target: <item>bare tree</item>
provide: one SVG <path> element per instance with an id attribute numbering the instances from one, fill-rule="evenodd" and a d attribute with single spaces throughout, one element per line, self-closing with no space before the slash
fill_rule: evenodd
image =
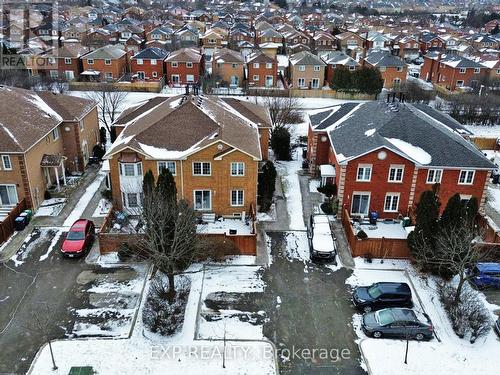
<path id="1" fill-rule="evenodd" d="M 104 125 L 111 135 L 111 126 L 116 119 L 128 95 L 128 93 L 123 91 L 118 91 L 112 84 L 106 83 L 102 83 L 96 90 L 89 93 L 88 97 L 96 102 L 98 106 L 99 117 L 100 123 Z"/>
<path id="2" fill-rule="evenodd" d="M 271 121 L 271 135 L 275 132 L 284 128 L 288 128 L 290 124 L 298 123 L 302 121 L 302 117 L 298 108 L 299 104 L 297 97 L 286 96 L 288 97 L 273 96 L 267 95 L 269 96 L 263 96 L 263 105 L 268 109 Z"/>

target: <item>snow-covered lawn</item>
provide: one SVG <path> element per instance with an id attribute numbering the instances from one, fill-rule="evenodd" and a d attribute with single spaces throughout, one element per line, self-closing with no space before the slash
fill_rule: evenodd
<path id="1" fill-rule="evenodd" d="M 464 125 L 464 127 L 470 131 L 475 135 L 477 136 L 491 138 L 495 138 L 500 137 L 500 125 L 489 126 L 479 125 Z"/>
<path id="2" fill-rule="evenodd" d="M 106 217 L 109 213 L 112 208 L 112 203 L 110 202 L 106 199 L 102 198 L 99 202 L 92 216 L 93 217 Z"/>
<path id="3" fill-rule="evenodd" d="M 248 223 L 239 219 L 226 219 L 222 218 L 212 223 L 197 224 L 197 233 L 220 234 L 229 234 L 230 230 L 236 230 L 236 234 L 241 235 L 248 235 L 252 233 L 252 227 L 250 222 Z"/>
<path id="4" fill-rule="evenodd" d="M 361 229 L 367 234 L 368 238 L 379 238 L 402 239 L 407 239 L 408 233 L 405 229 L 401 224 L 402 223 L 390 222 L 378 221 L 376 225 L 372 225 L 368 223 L 359 225 L 360 224 L 354 224 L 354 230 L 356 233 Z"/>
<path id="5" fill-rule="evenodd" d="M 113 340 L 93 339 L 60 340 L 52 343 L 58 370 L 53 371 L 50 354 L 48 346 L 44 346 L 37 355 L 30 370 L 30 374 L 68 374 L 71 366 L 91 366 L 99 374 L 160 374 L 165 373 L 190 375 L 203 373 L 231 375 L 235 374 L 264 375 L 277 373 L 274 349 L 272 345 L 265 341 L 248 341 L 240 342 L 228 340 L 224 346 L 223 341 L 194 340 L 198 316 L 198 307 L 203 287 L 203 275 L 198 264 L 189 269 L 188 276 L 191 280 L 191 290 L 187 304 L 183 326 L 180 332 L 171 337 L 163 337 L 147 331 L 142 322 L 140 310 L 130 338 Z M 231 288 L 234 281 L 232 268 L 219 267 L 212 270 L 213 286 Z M 254 290 L 263 288 L 258 279 L 252 278 L 250 285 L 245 284 L 250 278 L 242 276 L 239 290 Z M 224 350 L 226 366 L 222 367 Z M 142 304 L 146 295 L 144 292 Z"/>
<path id="6" fill-rule="evenodd" d="M 43 201 L 34 216 L 38 217 L 43 216 L 58 216 L 64 207 L 66 203 L 66 198 L 54 198 L 48 199 Z"/>
<path id="7" fill-rule="evenodd" d="M 474 345 L 457 337 L 438 298 L 436 281 L 433 277 L 425 278 L 416 272 L 409 262 L 388 260 L 381 264 L 379 260 L 374 260 L 372 264 L 366 263 L 360 258 L 355 258 L 356 267 L 353 274 L 346 282 L 352 286 L 367 285 L 379 281 L 389 281 L 408 282 L 414 294 L 415 309 L 420 311 L 420 301 L 423 309 L 430 317 L 439 340 L 435 338 L 428 342 L 409 341 L 408 364 L 404 364 L 404 359 L 406 342 L 402 340 L 378 339 L 367 338 L 360 329 L 361 314 L 355 314 L 353 318 L 353 324 L 359 337 L 358 341 L 367 365 L 371 373 L 376 375 L 381 374 L 387 375 L 398 374 L 448 374 L 497 373 L 498 365 L 494 359 L 500 351 L 500 343 L 493 330 L 485 337 L 480 338 Z M 480 294 L 484 301 L 486 307 L 490 309 L 493 318 L 493 310 L 500 308 L 487 303 L 484 299 L 484 295 Z"/>

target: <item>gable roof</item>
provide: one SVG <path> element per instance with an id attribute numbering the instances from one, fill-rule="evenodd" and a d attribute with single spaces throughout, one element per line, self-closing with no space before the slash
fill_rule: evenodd
<path id="1" fill-rule="evenodd" d="M 461 136 L 469 133 L 459 123 L 435 110 L 426 108 L 422 106 L 375 101 L 363 103 L 346 103 L 337 108 L 333 108 L 310 117 L 311 125 L 314 130 L 322 130 L 328 132 L 333 147 L 340 163 L 356 158 L 371 151 L 384 147 L 412 161 L 418 165 L 453 168 L 463 168 L 490 169 L 495 166 L 475 146 Z"/>
<path id="2" fill-rule="evenodd" d="M 318 65 L 325 66 L 325 63 L 317 56 L 308 51 L 301 51 L 290 56 L 289 60 L 292 65 Z"/>
<path id="3" fill-rule="evenodd" d="M 163 49 L 156 47 L 150 47 L 141 51 L 132 57 L 132 59 L 157 59 L 162 60 L 167 56 L 168 52 Z"/>
<path id="4" fill-rule="evenodd" d="M 372 51 L 366 56 L 365 60 L 370 64 L 377 67 L 381 66 L 388 67 L 403 67 L 407 65 L 399 58 L 391 54 L 387 51 Z"/>
<path id="5" fill-rule="evenodd" d="M 112 45 L 106 45 L 96 50 L 91 52 L 86 55 L 87 58 L 100 59 L 116 59 L 120 58 L 126 54 L 126 51 L 116 46 Z"/>
<path id="6" fill-rule="evenodd" d="M 171 52 L 165 61 L 167 62 L 171 61 L 184 62 L 188 62 L 199 63 L 201 60 L 202 56 L 200 52 L 196 49 L 194 48 L 181 48 L 181 49 Z"/>

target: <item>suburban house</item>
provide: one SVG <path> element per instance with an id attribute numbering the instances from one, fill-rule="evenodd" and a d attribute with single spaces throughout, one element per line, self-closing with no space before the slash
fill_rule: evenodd
<path id="1" fill-rule="evenodd" d="M 318 32 L 314 34 L 313 39 L 314 49 L 317 51 L 329 51 L 336 50 L 337 46 L 337 41 L 333 35 L 329 33 L 322 31 L 318 31 Z"/>
<path id="2" fill-rule="evenodd" d="M 406 81 L 407 73 L 407 66 L 402 59 L 389 53 L 388 51 L 374 51 L 369 53 L 365 58 L 366 64 L 371 67 L 375 67 L 379 70 L 384 81 L 383 88 L 390 89 L 398 86 Z"/>
<path id="3" fill-rule="evenodd" d="M 338 188 L 339 210 L 347 209 L 350 216 L 366 216 L 372 211 L 378 212 L 380 218 L 394 218 L 411 215 L 422 192 L 436 186 L 441 202 L 446 203 L 451 196 L 458 192 L 464 201 L 476 196 L 480 204 L 480 211 L 484 210 L 487 186 L 491 172 L 495 167 L 474 144 L 465 139 L 471 133 L 450 117 L 423 104 L 408 104 L 395 101 L 376 101 L 364 103 L 346 103 L 311 115 L 308 136 L 308 160 L 311 173 L 320 174 L 323 183 L 335 183 Z"/>
<path id="4" fill-rule="evenodd" d="M 463 87 L 473 87 L 479 84 L 482 78 L 489 74 L 489 69 L 480 63 L 461 56 L 443 54 L 437 53 L 430 53 L 424 56 L 424 63 L 421 69 L 421 77 L 426 80 L 444 87 L 450 91 L 454 91 L 458 88 Z"/>
<path id="5" fill-rule="evenodd" d="M 198 83 L 204 71 L 204 61 L 203 56 L 197 48 L 183 48 L 169 54 L 165 61 L 165 68 L 167 76 L 167 83 L 171 85 L 183 85 L 195 83 Z"/>
<path id="6" fill-rule="evenodd" d="M 325 80 L 325 72 L 326 64 L 317 56 L 307 51 L 303 51 L 290 56 L 289 61 L 289 80 L 293 87 L 303 89 L 318 89 L 322 88 Z"/>
<path id="7" fill-rule="evenodd" d="M 245 78 L 244 69 L 245 63 L 241 53 L 225 48 L 221 49 L 217 49 L 213 55 L 212 64 L 212 75 L 220 84 L 225 83 L 232 87 L 241 87 Z"/>
<path id="8" fill-rule="evenodd" d="M 358 62 L 343 52 L 339 51 L 330 51 L 329 53 L 322 56 L 322 58 L 326 65 L 325 78 L 326 82 L 331 85 L 335 74 L 335 70 L 340 67 L 344 67 L 350 71 L 359 70 L 360 66 Z"/>
<path id="9" fill-rule="evenodd" d="M 257 52 L 252 54 L 247 57 L 248 83 L 249 87 L 275 87 L 277 83 L 277 64 L 278 66 L 277 60 L 270 57 L 263 53 Z"/>
<path id="10" fill-rule="evenodd" d="M 122 77 L 127 72 L 128 56 L 127 52 L 118 46 L 112 45 L 107 45 L 87 54 L 83 57 L 81 59 L 83 63 L 83 71 L 80 75 L 91 81 L 115 81 Z"/>
<path id="11" fill-rule="evenodd" d="M 420 50 L 419 49 L 419 43 L 418 39 L 412 36 L 404 36 L 394 45 L 394 49 L 398 51 L 398 56 L 404 59 L 413 60 L 419 57 Z"/>
<path id="12" fill-rule="evenodd" d="M 216 50 L 227 46 L 228 41 L 227 38 L 227 33 L 222 32 L 218 28 L 217 30 L 213 29 L 210 29 L 205 32 L 201 38 L 202 47 L 203 47 L 204 54 L 209 55 L 213 55 Z"/>
<path id="13" fill-rule="evenodd" d="M 359 35 L 351 31 L 347 31 L 342 33 L 334 36 L 337 40 L 338 47 L 344 52 L 348 52 L 348 50 L 355 50 L 363 48 L 364 44 L 364 39 Z"/>
<path id="14" fill-rule="evenodd" d="M 83 46 L 80 44 L 65 44 L 64 46 L 51 50 L 44 56 L 45 60 L 45 69 L 40 70 L 40 72 L 48 73 L 52 79 L 63 79 L 68 81 L 77 80 L 80 78 L 80 73 L 82 70 L 80 58 L 84 56 L 88 53 L 88 48 Z"/>
<path id="15" fill-rule="evenodd" d="M 171 97 L 156 97 L 145 103 L 125 111 L 116 122 L 118 137 L 104 157 L 110 162 L 110 177 L 115 209 L 123 209 L 133 213 L 141 205 L 143 175 L 150 169 L 156 177 L 163 168 L 168 168 L 175 178 L 179 197 L 188 200 L 197 212 L 236 217 L 242 217 L 255 209 L 257 198 L 257 179 L 259 163 L 262 159 L 262 148 L 267 149 L 267 145 L 262 146 L 260 134 L 269 133 L 269 119 L 262 119 L 262 109 L 256 112 L 255 107 L 233 99 L 224 100 L 219 98 L 193 95 Z M 235 103 L 246 109 L 240 115 L 231 105 Z M 259 122 L 268 120 L 265 124 Z"/>
<path id="16" fill-rule="evenodd" d="M 420 35 L 419 40 L 419 48 L 421 53 L 425 54 L 431 51 L 438 51 L 443 52 L 446 48 L 446 42 L 439 36 L 433 33 L 425 32 Z"/>
<path id="17" fill-rule="evenodd" d="M 97 105 L 91 100 L 48 92 L 36 92 L 12 87 L 0 86 L 0 207 L 12 206 L 24 199 L 28 207 L 36 210 L 44 199 L 45 191 L 53 186 L 58 187 L 65 183 L 66 171 L 75 172 L 83 172 L 87 164 L 93 148 L 99 141 L 99 130 Z"/>
<path id="18" fill-rule="evenodd" d="M 143 80 L 158 81 L 163 79 L 165 73 L 164 66 L 164 60 L 169 53 L 163 49 L 151 47 L 143 50 L 131 58 L 131 72 L 133 77 L 138 80 Z"/>

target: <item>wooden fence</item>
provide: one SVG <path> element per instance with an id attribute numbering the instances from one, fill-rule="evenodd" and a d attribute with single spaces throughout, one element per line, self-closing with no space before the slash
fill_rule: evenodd
<path id="1" fill-rule="evenodd" d="M 479 226 L 483 229 L 484 233 L 484 242 L 488 244 L 500 244 L 500 232 L 496 226 L 483 216 L 478 216 L 478 221 Z"/>
<path id="2" fill-rule="evenodd" d="M 333 90 L 311 89 L 275 89 L 249 88 L 244 95 L 259 96 L 269 96 L 286 97 L 290 96 L 300 98 L 324 98 L 348 100 L 375 100 L 375 95 L 347 92 L 341 92 Z"/>
<path id="3" fill-rule="evenodd" d="M 497 145 L 497 138 L 495 137 L 486 137 L 476 136 L 478 137 L 473 137 L 471 138 L 472 140 L 479 149 L 484 150 L 496 150 L 498 146 Z"/>
<path id="4" fill-rule="evenodd" d="M 161 92 L 164 84 L 160 81 L 149 82 L 141 81 L 137 81 L 135 82 L 117 82 L 109 83 L 112 87 L 119 91 L 136 92 L 150 92 L 157 93 Z M 71 81 L 69 84 L 69 89 L 75 91 L 91 91 L 98 90 L 103 84 L 103 82 L 83 82 Z"/>
<path id="5" fill-rule="evenodd" d="M 0 224 L 0 245 L 4 242 L 14 233 L 15 229 L 15 224 L 14 222 L 17 216 L 26 209 L 26 200 L 24 199 L 16 205 L 9 214 Z"/>
<path id="6" fill-rule="evenodd" d="M 352 257 L 363 256 L 361 257 L 368 256 L 375 258 L 397 258 L 408 259 L 410 258 L 410 254 L 406 239 L 371 238 L 363 239 L 358 239 L 355 234 L 348 212 L 344 209 L 342 217 L 342 222 L 351 251 Z"/>

